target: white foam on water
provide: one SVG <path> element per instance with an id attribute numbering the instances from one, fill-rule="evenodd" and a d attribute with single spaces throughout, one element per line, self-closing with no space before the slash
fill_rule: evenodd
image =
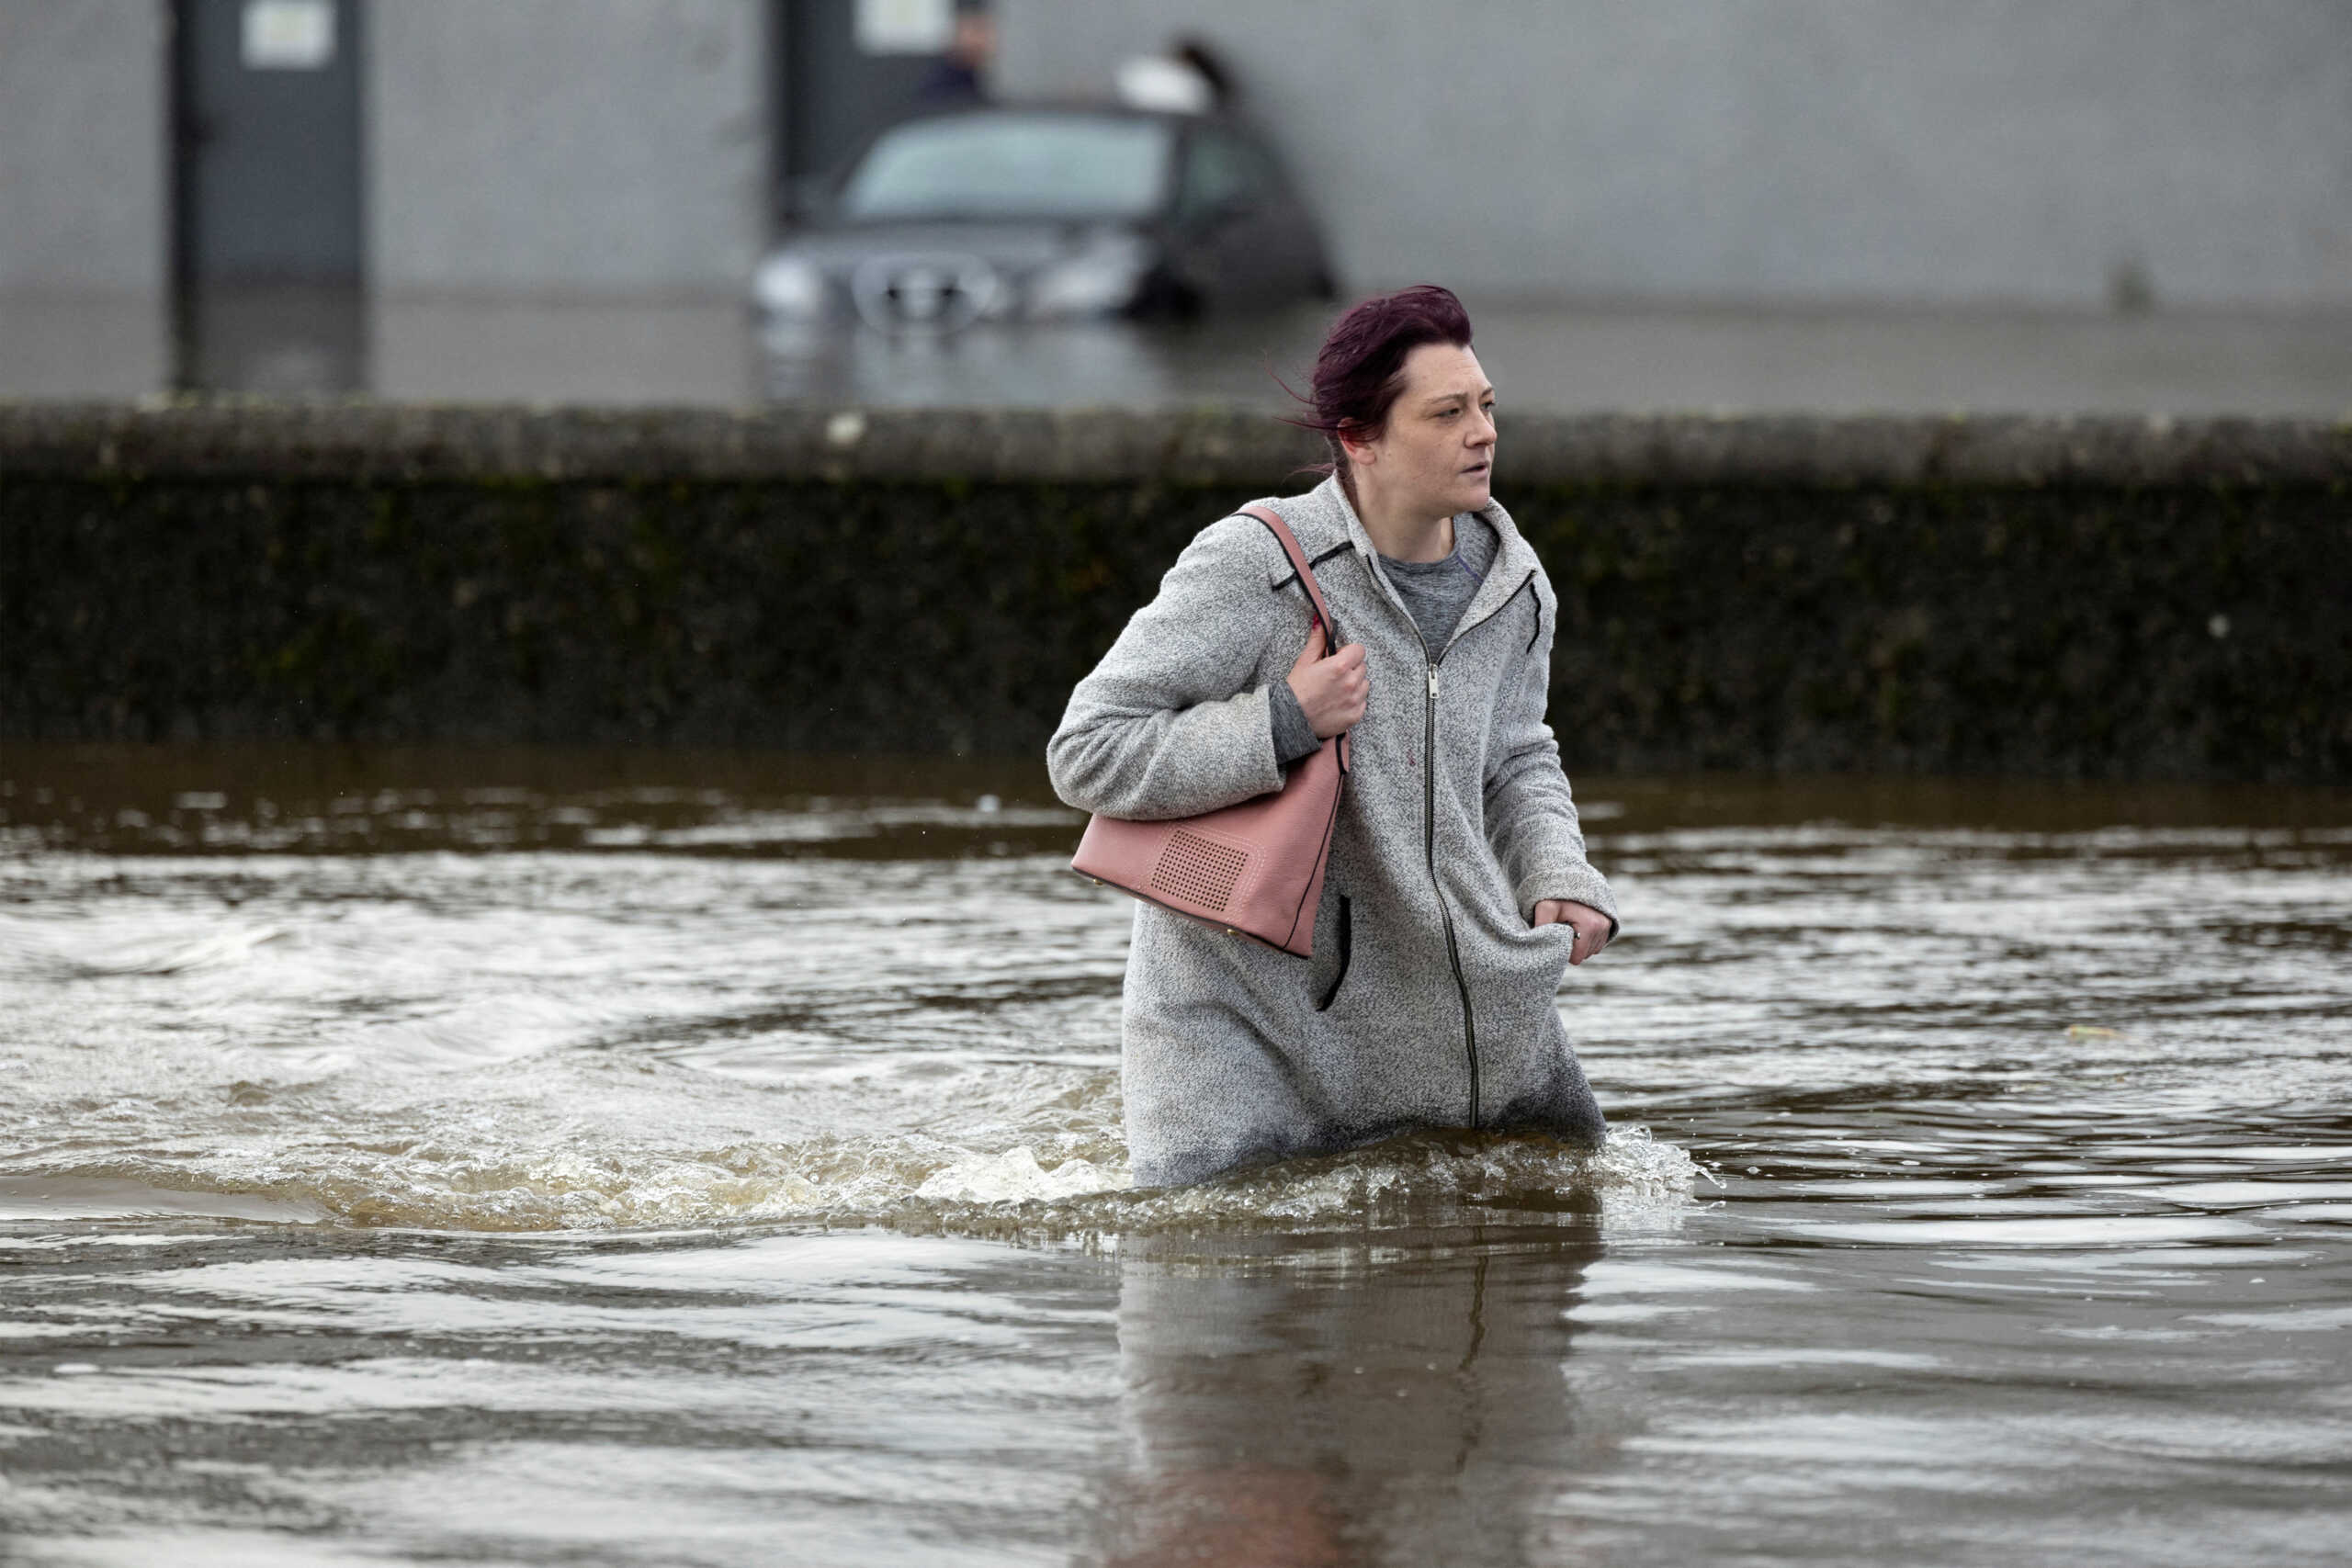
<path id="1" fill-rule="evenodd" d="M 250 961 L 259 950 L 284 938 L 284 929 L 271 922 L 170 914 L 141 919 L 114 921 L 99 927 L 0 917 L 0 976 L 14 971 L 26 981 L 68 981 L 83 977 L 176 976 L 234 968 Z"/>
<path id="2" fill-rule="evenodd" d="M 1102 1169 L 1085 1158 L 1069 1158 L 1049 1171 L 1041 1165 L 1035 1151 L 1024 1145 L 996 1154 L 971 1156 L 931 1176 L 916 1190 L 915 1197 L 925 1201 L 993 1203 L 1043 1201 L 1087 1196 L 1130 1186 L 1133 1179 L 1123 1172 Z"/>
<path id="3" fill-rule="evenodd" d="M 344 1225 L 504 1232 L 701 1229 L 803 1223 L 972 1234 L 1126 1232 L 1203 1225 L 1283 1229 L 1374 1222 L 1442 1208 L 1564 1210 L 1593 1205 L 1612 1229 L 1668 1225 L 1691 1210 L 1695 1166 L 1682 1150 L 1635 1127 L 1613 1129 L 1602 1149 L 1588 1152 L 1541 1138 L 1456 1134 L 1409 1134 L 1345 1153 L 1272 1164 L 1182 1189 L 1137 1190 L 1117 1145 L 1064 1135 L 1056 1145 L 976 1149 L 922 1134 L 883 1134 L 686 1151 L 580 1144 L 483 1151 L 472 1141 L 386 1147 L 290 1146 L 211 1172 L 186 1162 L 118 1159 L 74 1177 L 75 1217 L 102 1217 L 93 1201 L 108 1190 L 130 1193 L 122 1218 L 162 1211 Z M 21 1211 L 43 1184 L 22 1176 L 13 1180 Z M 236 1204 L 202 1201 L 203 1193 L 239 1196 Z M 187 1194 L 167 1207 L 159 1194 Z"/>

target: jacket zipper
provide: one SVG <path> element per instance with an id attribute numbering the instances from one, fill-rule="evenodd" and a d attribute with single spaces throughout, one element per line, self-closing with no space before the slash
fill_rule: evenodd
<path id="1" fill-rule="evenodd" d="M 1461 962 L 1455 931 L 1436 869 L 1434 850 L 1436 720 L 1440 684 L 1438 665 L 1453 643 L 1508 607 L 1534 578 L 1532 570 L 1517 590 L 1497 608 L 1470 626 L 1458 627 L 1444 648 L 1432 659 L 1424 649 L 1428 673 L 1424 741 L 1425 826 L 1425 858 L 1434 897 L 1438 904 L 1451 965 L 1462 1006 L 1469 1086 L 1469 1125 L 1475 1132 L 1482 1123 L 1480 1068 L 1470 993 Z"/>
<path id="2" fill-rule="evenodd" d="M 1480 1071 L 1471 999 L 1460 959 L 1457 940 L 1449 908 L 1438 878 L 1434 852 L 1434 833 L 1436 720 L 1440 683 L 1435 660 L 1429 662 L 1425 722 L 1424 766 L 1425 777 L 1425 856 L 1433 894 L 1439 907 L 1449 958 L 1462 1005 L 1469 1084 L 1469 1126 L 1476 1131 L 1480 1125 Z"/>

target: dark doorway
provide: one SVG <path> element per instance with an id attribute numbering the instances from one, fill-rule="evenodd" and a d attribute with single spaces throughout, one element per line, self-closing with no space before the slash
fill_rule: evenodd
<path id="1" fill-rule="evenodd" d="M 861 28 L 859 0 L 774 0 L 772 37 L 776 40 L 775 113 L 786 186 L 783 197 L 837 172 L 875 133 L 909 115 L 956 101 L 947 67 L 947 34 L 940 36 L 938 49 L 925 49 L 915 36 L 877 42 L 873 27 Z M 967 2 L 936 6 L 952 26 L 966 14 L 984 11 Z"/>
<path id="2" fill-rule="evenodd" d="M 360 96 L 361 0 L 175 0 L 172 6 L 175 160 L 174 229 L 180 385 L 198 389 L 294 393 L 345 391 L 363 384 L 364 347 Z"/>

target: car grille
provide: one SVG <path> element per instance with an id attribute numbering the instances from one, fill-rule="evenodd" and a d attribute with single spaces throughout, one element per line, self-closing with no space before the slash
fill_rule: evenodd
<path id="1" fill-rule="evenodd" d="M 995 268 L 983 258 L 967 254 L 905 254 L 873 256 L 859 263 L 851 277 L 851 294 L 861 320 L 876 330 L 898 333 L 944 333 L 956 330 L 997 307 L 1006 285 Z"/>

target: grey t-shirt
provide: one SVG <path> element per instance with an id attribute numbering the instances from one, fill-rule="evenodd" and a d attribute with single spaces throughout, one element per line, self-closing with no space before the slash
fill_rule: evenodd
<path id="1" fill-rule="evenodd" d="M 1439 561 L 1408 562 L 1383 556 L 1380 566 L 1413 618 L 1426 648 L 1433 656 L 1452 635 L 1499 550 L 1499 538 L 1490 523 L 1467 513 L 1454 517 L 1454 551 Z M 1277 759 L 1283 766 L 1313 753 L 1321 744 L 1286 681 L 1274 682 L 1270 692 L 1272 735 Z"/>

